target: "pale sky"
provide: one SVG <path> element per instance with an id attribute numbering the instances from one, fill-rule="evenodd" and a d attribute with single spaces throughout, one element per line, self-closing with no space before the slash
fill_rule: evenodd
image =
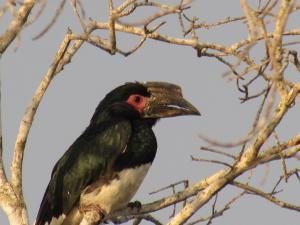
<path id="1" fill-rule="evenodd" d="M 36 215 L 54 164 L 86 127 L 97 105 L 104 95 L 117 86 L 129 81 L 168 81 L 182 86 L 184 96 L 200 110 L 202 117 L 180 117 L 161 120 L 154 128 L 158 142 L 158 153 L 151 169 L 134 199 L 146 203 L 171 194 L 171 189 L 155 195 L 149 195 L 149 192 L 187 178 L 191 184 L 206 177 L 223 168 L 223 166 L 191 161 L 191 155 L 212 159 L 217 155 L 205 153 L 199 150 L 201 146 L 206 146 L 205 142 L 199 138 L 200 134 L 222 141 L 229 142 L 243 137 L 251 125 L 259 101 L 255 100 L 241 105 L 239 100 L 240 94 L 237 90 L 234 82 L 228 80 L 222 76 L 228 69 L 214 58 L 198 57 L 194 49 L 155 41 L 147 40 L 143 47 L 134 54 L 126 58 L 119 55 L 112 56 L 88 44 L 84 45 L 60 74 L 52 82 L 37 112 L 27 143 L 24 162 L 24 194 L 32 224 Z M 51 63 L 60 43 L 69 27 L 75 32 L 81 31 L 78 23 L 68 3 L 63 14 L 52 29 L 43 38 L 32 42 L 32 37 L 42 30 L 53 15 L 56 8 L 60 1 L 50 1 L 41 19 L 21 33 L 20 47 L 14 52 L 15 43 L 10 46 L 0 61 L 0 71 L 2 78 L 2 108 L 4 151 L 5 166 L 8 170 L 12 152 L 20 121 L 35 90 Z M 232 205 L 230 210 L 226 211 L 223 216 L 213 220 L 213 225 L 264 225 L 299 224 L 299 213 L 280 208 L 256 196 L 247 195 Z M 193 2 L 193 10 L 187 11 L 187 15 L 197 15 L 202 21 L 211 22 L 230 16 L 241 16 L 242 12 L 238 0 L 222 1 L 213 0 L 209 1 L 199 0 Z M 237 23 L 225 29 L 202 30 L 198 33 L 201 40 L 225 44 L 247 37 L 243 23 Z M 258 168 L 253 176 L 252 184 L 269 192 L 281 174 L 279 162 Z M 299 107 L 291 110 L 278 131 L 282 140 L 299 132 Z M 298 196 L 299 185 L 294 178 L 279 197 L 296 204 L 300 202 L 295 196 Z M 228 186 L 219 193 L 217 208 L 222 208 L 224 204 L 234 196 L 241 192 L 239 189 Z M 97 19 L 106 19 L 103 1 L 96 6 L 89 1 L 86 6 L 89 15 Z M 172 17 L 167 28 L 162 28 L 163 32 L 181 37 L 177 17 Z M 129 40 L 130 35 L 118 35 L 119 43 L 126 49 L 130 49 L 138 39 Z M 170 208 L 153 214 L 163 222 L 167 221 L 174 208 Z M 211 204 L 207 204 L 194 218 L 208 215 L 211 211 Z M 264 186 L 258 186 L 266 171 L 270 171 Z M 9 224 L 3 213 L 0 210 L 0 225 Z M 290 169 L 294 168 L 299 162 L 287 163 Z M 0 32 L 3 26 L 4 22 L 0 20 Z M 182 204 L 178 204 L 178 210 Z"/>

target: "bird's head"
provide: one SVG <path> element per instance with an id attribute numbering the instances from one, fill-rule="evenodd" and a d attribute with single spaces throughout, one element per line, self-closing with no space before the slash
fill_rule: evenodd
<path id="1" fill-rule="evenodd" d="M 184 115 L 200 115 L 200 113 L 193 105 L 183 98 L 182 92 L 180 86 L 165 82 L 146 82 L 144 83 L 136 82 L 134 83 L 127 83 L 116 88 L 106 95 L 104 99 L 100 102 L 92 119 L 99 121 L 100 118 L 98 118 L 103 110 L 108 109 L 114 114 L 118 114 L 122 116 L 141 118 L 154 119 Z"/>

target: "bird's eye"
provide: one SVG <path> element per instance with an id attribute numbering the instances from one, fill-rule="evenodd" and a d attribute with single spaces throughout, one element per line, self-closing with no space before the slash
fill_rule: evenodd
<path id="1" fill-rule="evenodd" d="M 142 113 L 145 107 L 146 101 L 145 97 L 138 94 L 132 94 L 132 96 L 131 94 L 127 100 L 127 103 L 133 107 L 134 108 L 141 113 Z"/>
<path id="2" fill-rule="evenodd" d="M 138 96 L 138 95 L 134 97 L 134 102 L 138 104 L 139 103 L 141 102 L 141 96 Z"/>

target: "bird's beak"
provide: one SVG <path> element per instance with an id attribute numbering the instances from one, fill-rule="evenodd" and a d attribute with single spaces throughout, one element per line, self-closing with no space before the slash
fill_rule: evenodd
<path id="1" fill-rule="evenodd" d="M 170 83 L 162 82 L 147 82 L 143 84 L 147 87 L 147 89 L 150 94 L 150 96 L 145 106 L 143 114 L 143 118 L 158 118 L 171 117 L 183 115 L 200 115 L 200 113 L 193 105 L 183 98 L 181 88 L 178 86 Z"/>

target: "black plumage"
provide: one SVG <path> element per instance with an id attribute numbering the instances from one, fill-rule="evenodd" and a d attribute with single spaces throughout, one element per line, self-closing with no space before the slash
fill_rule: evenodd
<path id="1" fill-rule="evenodd" d="M 127 83 L 111 91 L 98 105 L 88 127 L 69 148 L 56 164 L 53 170 L 49 184 L 44 195 L 36 221 L 36 225 L 45 225 L 60 219 L 59 224 L 67 225 L 72 224 L 79 224 L 85 211 L 90 207 L 96 207 L 103 216 L 126 206 L 143 179 L 156 154 L 157 145 L 156 140 L 152 127 L 159 118 L 190 114 L 199 115 L 198 111 L 182 97 L 180 88 L 173 84 L 158 82 L 150 82 L 146 83 Z M 112 198 L 113 193 L 117 196 Z M 137 176 L 132 178 L 129 176 Z"/>

